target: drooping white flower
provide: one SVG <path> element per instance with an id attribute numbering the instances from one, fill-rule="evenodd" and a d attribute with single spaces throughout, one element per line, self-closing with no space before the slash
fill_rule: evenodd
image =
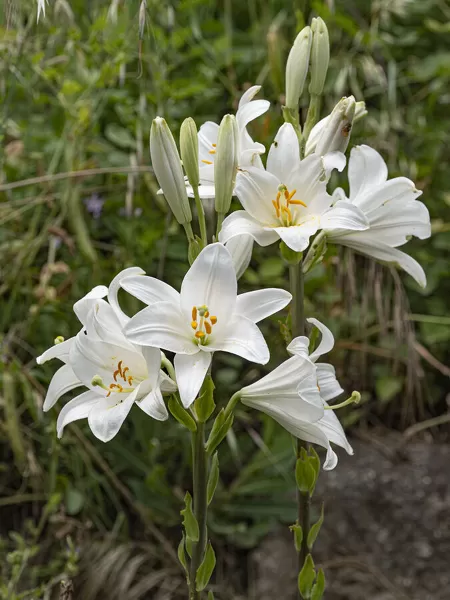
<path id="1" fill-rule="evenodd" d="M 327 456 L 323 466 L 325 470 L 333 469 L 337 463 L 337 456 L 331 446 L 331 442 L 345 449 L 350 454 L 354 454 L 341 425 L 333 410 L 329 409 L 326 401 L 335 397 L 343 391 L 336 379 L 334 368 L 330 364 L 315 363 L 320 355 L 331 350 L 334 344 L 334 339 L 329 329 L 315 319 L 307 319 L 322 331 L 322 340 L 316 350 L 309 355 L 309 338 L 302 336 L 294 339 L 288 347 L 293 356 L 256 383 L 242 389 L 239 393 L 241 401 L 245 404 L 269 415 L 293 435 L 305 441 L 323 446 L 327 451 Z"/>
<path id="2" fill-rule="evenodd" d="M 367 228 L 367 223 L 363 213 L 355 206 L 346 201 L 337 202 L 333 207 L 333 200 L 326 188 L 329 174 L 334 167 L 342 170 L 345 165 L 345 156 L 338 152 L 329 153 L 323 157 L 312 155 L 300 161 L 298 139 L 292 126 L 286 123 L 281 127 L 269 152 L 266 171 L 250 167 L 238 174 L 235 192 L 245 210 L 235 212 L 228 216 L 223 223 L 219 239 L 224 243 L 238 234 L 250 234 L 260 246 L 266 246 L 281 238 L 291 250 L 300 252 L 308 247 L 310 237 L 320 229 L 340 229 L 361 230 Z"/>
<path id="3" fill-rule="evenodd" d="M 261 144 L 253 141 L 247 130 L 248 123 L 265 113 L 270 108 L 270 103 L 265 100 L 252 100 L 262 86 L 253 86 L 244 93 L 240 100 L 236 114 L 236 119 L 238 127 L 238 168 L 244 168 L 251 166 L 262 167 L 260 156 L 265 152 L 265 147 Z M 200 182 L 199 193 L 202 198 L 211 198 L 215 196 L 214 185 L 214 165 L 218 139 L 219 125 L 209 120 L 201 126 L 198 134 L 199 150 Z"/>
<path id="4" fill-rule="evenodd" d="M 177 386 L 160 370 L 161 354 L 160 349 L 135 347 L 123 335 L 123 325 L 129 319 L 118 306 L 117 294 L 122 278 L 144 272 L 138 268 L 131 268 L 123 271 L 114 279 L 109 288 L 99 286 L 73 306 L 83 326 L 82 330 L 74 337 L 51 348 L 37 359 L 40 364 L 51 358 L 58 358 L 65 363 L 55 374 L 50 383 L 44 404 L 44 411 L 49 410 L 61 396 L 73 389 L 83 386 L 89 390 L 71 400 L 62 408 L 57 421 L 57 434 L 61 437 L 64 427 L 75 420 L 87 418 L 92 431 L 97 438 L 106 442 L 116 435 L 134 403 L 149 415 L 158 420 L 166 420 L 168 415 L 162 396 L 162 391 L 173 392 Z M 100 297 L 106 295 L 109 299 L 109 304 Z"/>
<path id="5" fill-rule="evenodd" d="M 196 398 L 211 362 L 213 351 L 223 351 L 232 353 L 257 363 L 264 364 L 269 360 L 269 349 L 256 323 L 286 306 L 292 298 L 285 290 L 267 289 L 237 295 L 236 273 L 230 253 L 221 243 L 215 243 L 203 249 L 184 278 L 180 293 L 168 286 L 164 302 L 156 299 L 162 282 L 150 277 L 134 277 L 123 280 L 122 285 L 126 290 L 150 305 L 132 318 L 124 329 L 129 341 L 146 346 L 154 346 L 176 353 L 174 362 L 177 384 L 184 407 L 189 407 Z"/>
<path id="6" fill-rule="evenodd" d="M 411 235 L 423 239 L 430 237 L 431 231 L 429 212 L 425 205 L 416 199 L 423 193 L 417 189 L 412 181 L 402 176 L 388 180 L 388 172 L 386 164 L 378 152 L 366 145 L 362 145 L 352 149 L 350 157 L 348 173 L 350 193 L 348 200 L 341 188 L 336 189 L 333 195 L 339 203 L 343 200 L 360 209 L 365 215 L 370 227 L 364 231 L 349 231 L 345 227 L 325 233 L 328 239 L 335 243 L 344 245 L 381 261 L 398 265 L 413 277 L 424 288 L 426 284 L 426 276 L 418 262 L 398 248 L 407 242 Z"/>

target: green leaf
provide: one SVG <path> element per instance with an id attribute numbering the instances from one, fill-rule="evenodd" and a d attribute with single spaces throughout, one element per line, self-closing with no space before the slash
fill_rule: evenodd
<path id="1" fill-rule="evenodd" d="M 208 594 L 207 600 L 214 600 L 214 595 L 212 591 L 209 591 Z"/>
<path id="2" fill-rule="evenodd" d="M 168 405 L 169 410 L 176 420 L 190 430 L 190 431 L 194 432 L 198 429 L 194 420 L 186 410 L 182 407 L 180 403 L 175 396 L 171 396 L 169 400 Z"/>
<path id="3" fill-rule="evenodd" d="M 324 569 L 320 569 L 317 575 L 316 581 L 312 589 L 311 600 L 321 600 L 325 589 L 325 576 L 323 570 Z"/>
<path id="4" fill-rule="evenodd" d="M 225 414 L 224 409 L 221 409 L 214 422 L 213 426 L 206 444 L 206 451 L 211 455 L 224 438 L 232 425 L 234 417 L 232 412 L 225 420 Z"/>
<path id="5" fill-rule="evenodd" d="M 208 543 L 204 558 L 197 571 L 196 578 L 196 591 L 202 591 L 206 587 L 214 570 L 216 562 L 216 559 L 214 551 L 210 543 Z"/>
<path id="6" fill-rule="evenodd" d="M 307 544 L 309 549 L 311 550 L 316 540 L 324 520 L 324 505 L 322 502 L 321 514 L 317 522 L 312 525 L 308 534 Z"/>
<path id="7" fill-rule="evenodd" d="M 297 552 L 300 552 L 303 539 L 303 530 L 301 526 L 297 523 L 295 524 L 290 526 L 289 528 L 294 534 L 294 542 Z"/>
<path id="8" fill-rule="evenodd" d="M 214 391 L 215 387 L 212 379 L 209 374 L 205 379 L 201 389 L 200 396 L 196 400 L 194 405 L 197 416 L 200 422 L 206 422 L 214 411 L 215 407 L 214 398 Z"/>
<path id="9" fill-rule="evenodd" d="M 316 451 L 313 446 L 310 446 L 309 450 L 310 454 L 309 461 L 315 472 L 315 480 L 317 481 L 318 476 L 319 476 L 321 465 L 320 459 Z M 312 491 L 311 494 L 312 496 Z"/>
<path id="10" fill-rule="evenodd" d="M 187 575 L 189 573 L 187 561 L 185 553 L 185 537 L 183 533 L 183 536 L 179 544 L 177 552 L 178 556 L 178 558 L 184 569 Z"/>
<path id="11" fill-rule="evenodd" d="M 316 477 L 316 472 L 310 461 L 310 457 L 305 453 L 303 459 L 303 452 L 301 457 L 297 459 L 295 473 L 296 478 L 297 486 L 301 493 L 306 493 L 311 494 L 314 489 L 315 485 Z"/>
<path id="12" fill-rule="evenodd" d="M 316 576 L 315 567 L 311 554 L 308 554 L 306 558 L 302 569 L 299 574 L 298 581 L 298 586 L 301 596 L 306 600 L 310 600 L 312 591 L 313 584 L 315 580 Z"/>
<path id="13" fill-rule="evenodd" d="M 105 132 L 105 137 L 114 144 L 122 148 L 127 149 L 136 150 L 136 141 L 132 135 L 129 130 L 115 123 L 110 123 L 106 125 Z"/>
<path id="14" fill-rule="evenodd" d="M 183 525 L 185 529 L 186 537 L 193 542 L 198 542 L 199 538 L 199 528 L 198 523 L 192 511 L 192 498 L 189 492 L 186 492 L 184 500 L 185 502 L 185 509 L 181 510 L 180 513 L 183 517 Z"/>
<path id="15" fill-rule="evenodd" d="M 218 454 L 216 451 L 212 458 L 210 471 L 208 479 L 207 490 L 207 500 L 209 506 L 213 498 L 217 485 L 219 478 L 219 465 Z"/>

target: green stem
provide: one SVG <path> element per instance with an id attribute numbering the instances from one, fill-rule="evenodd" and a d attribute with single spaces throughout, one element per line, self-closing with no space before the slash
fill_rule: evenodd
<path id="1" fill-rule="evenodd" d="M 291 308 L 291 324 L 293 337 L 304 335 L 305 331 L 304 298 L 304 283 L 302 262 L 300 261 L 296 264 L 289 265 L 290 289 L 292 295 Z M 299 572 L 303 566 L 306 557 L 308 553 L 307 541 L 310 527 L 310 497 L 309 493 L 302 493 L 297 489 L 298 523 L 302 526 L 303 534 L 302 544 L 299 554 Z M 308 443 L 296 439 L 296 454 L 299 459 L 302 448 L 308 449 Z"/>
<path id="2" fill-rule="evenodd" d="M 199 225 L 203 248 L 208 244 L 207 235 L 206 222 L 204 209 L 203 204 L 199 195 L 198 191 L 198 187 L 194 187 L 194 195 L 196 207 L 198 215 Z"/>
<path id="3" fill-rule="evenodd" d="M 197 431 L 192 434 L 193 474 L 193 494 L 194 514 L 197 520 L 199 527 L 199 541 L 193 544 L 191 565 L 190 566 L 190 577 L 189 600 L 199 600 L 202 594 L 196 590 L 196 573 L 203 559 L 207 540 L 207 490 L 208 468 L 208 458 L 205 449 L 205 424 L 197 421 Z"/>
<path id="4" fill-rule="evenodd" d="M 286 123 L 290 123 L 293 126 L 298 138 L 300 145 L 302 141 L 302 133 L 300 124 L 299 119 L 299 112 L 298 108 L 294 109 L 283 105 L 282 110 L 284 119 Z"/>
<path id="5" fill-rule="evenodd" d="M 240 399 L 240 391 L 234 394 L 230 399 L 224 411 L 225 421 L 229 416 L 234 410 Z"/>
<path id="6" fill-rule="evenodd" d="M 195 241 L 195 239 L 190 221 L 189 223 L 183 223 L 183 226 L 185 230 L 187 238 L 189 243 Z"/>

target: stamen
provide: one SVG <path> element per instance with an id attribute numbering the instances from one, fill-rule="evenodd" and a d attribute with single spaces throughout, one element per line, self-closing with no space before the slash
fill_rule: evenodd
<path id="1" fill-rule="evenodd" d="M 207 318 L 209 317 L 209 311 L 208 310 L 204 313 L 204 317 Z"/>
<path id="2" fill-rule="evenodd" d="M 66 339 L 62 336 L 57 336 L 54 341 L 55 346 L 56 345 L 64 342 L 65 340 Z"/>
<path id="3" fill-rule="evenodd" d="M 289 208 L 282 205 L 281 210 L 287 214 L 290 222 L 292 221 L 292 214 Z"/>
<path id="4" fill-rule="evenodd" d="M 217 322 L 217 316 L 211 316 L 210 319 L 212 325 L 215 325 Z"/>
<path id="5" fill-rule="evenodd" d="M 121 376 L 123 376 L 122 369 L 122 365 L 123 361 L 121 361 L 123 360 L 119 361 L 118 365 L 118 369 Z"/>
<path id="6" fill-rule="evenodd" d="M 216 150 L 214 149 L 212 150 L 210 150 L 209 153 L 211 154 L 215 154 L 216 152 Z"/>
<path id="7" fill-rule="evenodd" d="M 122 378 L 123 378 L 125 382 L 127 380 L 126 375 L 125 375 L 128 370 L 129 372 L 129 368 L 127 367 L 123 370 L 122 374 Z"/>
<path id="8" fill-rule="evenodd" d="M 133 381 L 133 377 L 131 376 L 129 376 L 127 380 L 128 384 L 131 386 Z"/>
<path id="9" fill-rule="evenodd" d="M 210 165 L 214 163 L 211 161 L 207 161 L 209 160 L 202 159 L 201 163 L 202 162 L 208 165 Z"/>
<path id="10" fill-rule="evenodd" d="M 295 194 L 297 190 L 295 188 L 289 195 L 288 200 L 290 201 L 293 197 Z"/>
<path id="11" fill-rule="evenodd" d="M 117 369 L 113 374 L 114 381 L 117 381 L 117 377 L 120 373 L 119 369 Z"/>
<path id="12" fill-rule="evenodd" d="M 344 401 L 336 405 L 328 406 L 323 407 L 327 410 L 336 410 L 346 406 L 350 404 L 357 404 L 361 401 L 361 396 L 359 392 L 355 391 L 353 391 L 351 397 Z"/>
<path id="13" fill-rule="evenodd" d="M 192 309 L 192 320 L 195 321 L 197 320 L 197 308 L 194 306 Z"/>
<path id="14" fill-rule="evenodd" d="M 280 210 L 276 201 L 274 200 L 272 200 L 272 203 L 275 209 L 277 217 L 278 219 L 280 216 Z"/>
<path id="15" fill-rule="evenodd" d="M 215 149 L 217 146 L 217 144 L 213 143 L 212 145 Z"/>
<path id="16" fill-rule="evenodd" d="M 193 330 L 197 329 L 198 324 L 197 321 L 193 320 L 192 322 L 191 320 L 191 325 L 192 329 L 195 329 Z"/>
<path id="17" fill-rule="evenodd" d="M 205 320 L 204 325 L 206 332 L 208 335 L 211 334 L 212 330 L 211 324 Z"/>
<path id="18" fill-rule="evenodd" d="M 287 189 L 285 189 L 284 192 L 284 196 L 287 201 L 289 201 L 289 193 Z"/>
<path id="19" fill-rule="evenodd" d="M 195 336 L 197 339 L 201 339 L 205 337 L 205 333 L 201 331 L 197 331 L 195 334 Z"/>
<path id="20" fill-rule="evenodd" d="M 307 204 L 300 200 L 289 200 L 289 204 L 298 205 L 300 205 L 306 208 L 307 206 Z"/>

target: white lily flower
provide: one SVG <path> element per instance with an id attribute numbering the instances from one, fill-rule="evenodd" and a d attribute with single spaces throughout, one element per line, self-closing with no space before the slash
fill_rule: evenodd
<path id="1" fill-rule="evenodd" d="M 251 260 L 254 242 L 253 237 L 247 234 L 242 235 L 238 235 L 230 239 L 225 245 L 231 255 L 236 272 L 237 280 L 241 277 L 248 267 Z"/>
<path id="2" fill-rule="evenodd" d="M 245 404 L 269 415 L 294 436 L 308 442 L 318 444 L 328 451 L 323 467 L 326 470 L 334 469 L 338 460 L 331 446 L 331 442 L 345 449 L 350 454 L 354 454 L 341 425 L 333 410 L 329 409 L 326 401 L 337 396 L 343 391 L 336 379 L 334 367 L 328 364 L 314 363 L 322 354 L 331 350 L 334 345 L 334 339 L 329 329 L 314 318 L 307 321 L 317 326 L 322 333 L 322 341 L 313 353 L 309 354 L 309 339 L 303 335 L 294 339 L 287 349 L 294 355 L 269 374 L 257 382 L 242 389 L 239 393 L 241 401 Z"/>
<path id="3" fill-rule="evenodd" d="M 245 210 L 234 212 L 225 219 L 219 237 L 220 241 L 225 242 L 237 235 L 248 234 L 261 246 L 266 246 L 281 238 L 291 250 L 301 252 L 308 247 L 310 237 L 320 229 L 340 229 L 361 230 L 367 228 L 367 222 L 362 212 L 348 201 L 339 201 L 333 207 L 333 200 L 326 190 L 327 178 L 333 168 L 341 170 L 345 167 L 345 156 L 339 152 L 331 152 L 323 157 L 312 155 L 300 161 L 298 139 L 291 124 L 285 123 L 280 129 L 270 150 L 267 162 L 267 171 L 250 167 L 238 174 L 235 192 Z"/>
<path id="4" fill-rule="evenodd" d="M 425 205 L 416 199 L 422 194 L 410 179 L 399 177 L 388 180 L 388 170 L 385 162 L 378 152 L 366 145 L 362 145 L 352 149 L 350 157 L 348 173 L 350 191 L 349 200 L 339 187 L 333 194 L 340 204 L 342 198 L 361 210 L 368 220 L 369 228 L 364 231 L 350 231 L 345 228 L 334 230 L 326 233 L 328 239 L 335 243 L 347 246 L 359 252 L 384 262 L 396 264 L 412 276 L 420 286 L 425 287 L 426 277 L 423 269 L 415 259 L 397 248 L 407 242 L 411 235 L 426 240 L 431 234 L 431 229 L 429 212 Z"/>
<path id="5" fill-rule="evenodd" d="M 51 358 L 58 358 L 65 363 L 55 374 L 50 383 L 44 404 L 44 411 L 49 410 L 63 394 L 75 388 L 85 386 L 88 390 L 67 403 L 62 409 L 57 421 L 57 435 L 61 437 L 65 426 L 76 420 L 87 418 L 92 431 L 97 438 L 106 442 L 116 435 L 129 412 L 134 402 L 147 414 L 158 420 L 167 420 L 168 414 L 161 393 L 176 391 L 176 386 L 168 376 L 160 370 L 161 352 L 156 348 L 139 348 L 130 343 L 123 334 L 123 326 L 129 319 L 119 307 L 117 294 L 122 278 L 144 273 L 141 269 L 133 267 L 122 271 L 112 282 L 109 289 L 100 285 L 73 306 L 83 326 L 82 330 L 70 340 L 57 344 L 44 353 L 38 360 L 40 364 Z M 108 295 L 109 304 L 101 298 Z"/>
<path id="6" fill-rule="evenodd" d="M 236 119 L 238 127 L 238 168 L 244 168 L 251 166 L 262 167 L 260 156 L 265 152 L 265 147 L 261 144 L 253 141 L 246 129 L 248 123 L 265 113 L 270 108 L 270 103 L 266 100 L 252 100 L 262 86 L 253 86 L 244 93 L 240 100 L 236 114 Z M 211 198 L 215 197 L 214 180 L 214 165 L 218 139 L 219 125 L 209 120 L 201 126 L 198 134 L 199 148 L 200 185 L 199 190 L 200 197 Z"/>
<path id="7" fill-rule="evenodd" d="M 264 364 L 269 361 L 269 349 L 256 323 L 286 306 L 291 299 L 291 294 L 283 290 L 269 289 L 250 292 L 237 296 L 237 286 L 236 273 L 230 253 L 221 243 L 215 243 L 203 249 L 184 278 L 180 294 L 168 285 L 164 300 L 159 300 L 162 282 L 150 277 L 134 277 L 123 280 L 122 285 L 127 291 L 150 305 L 132 318 L 125 328 L 127 338 L 134 343 L 146 346 L 155 346 L 175 353 L 174 367 L 181 399 L 186 409 L 195 400 L 210 365 L 213 351 L 223 351 L 232 353 L 257 363 Z"/>

